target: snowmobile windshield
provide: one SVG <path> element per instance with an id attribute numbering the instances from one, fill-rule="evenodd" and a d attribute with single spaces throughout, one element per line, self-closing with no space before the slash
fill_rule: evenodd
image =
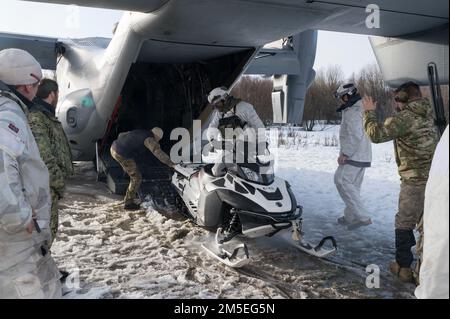
<path id="1" fill-rule="evenodd" d="M 260 184 L 267 185 L 271 184 L 274 180 L 273 167 L 270 163 L 267 165 L 262 165 L 255 163 L 251 163 L 243 164 L 239 165 L 239 169 L 238 174 L 240 177 L 245 179 L 251 182 Z"/>

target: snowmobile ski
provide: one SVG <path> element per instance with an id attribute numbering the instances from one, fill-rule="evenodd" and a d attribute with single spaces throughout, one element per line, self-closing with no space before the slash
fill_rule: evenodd
<path id="1" fill-rule="evenodd" d="M 305 241 L 301 240 L 297 242 L 294 242 L 294 246 L 304 252 L 316 257 L 323 258 L 337 251 L 337 245 L 336 241 L 333 236 L 329 236 L 324 238 L 323 238 L 318 245 L 314 246 L 309 243 Z M 332 242 L 333 249 L 327 249 L 323 248 L 324 244 L 328 241 Z"/>
<path id="2" fill-rule="evenodd" d="M 259 160 L 258 156 L 255 163 L 240 163 L 228 168 L 223 176 L 215 176 L 213 172 L 214 164 L 178 164 L 172 177 L 172 185 L 179 196 L 175 202 L 182 213 L 186 212 L 197 225 L 217 230 L 215 243 L 205 243 L 202 247 L 211 256 L 222 263 L 233 268 L 242 267 L 250 262 L 247 246 L 243 242 L 234 247 L 230 241 L 240 234 L 245 238 L 271 237 L 282 230 L 294 228 L 293 241 L 297 248 L 316 257 L 324 257 L 336 251 L 337 247 L 333 237 L 325 237 L 317 247 L 303 241 L 302 220 L 303 209 L 297 202 L 292 189 L 289 183 L 273 174 L 273 161 Z M 333 244 L 333 248 L 329 249 L 322 246 L 330 240 Z M 270 157 L 270 153 L 267 149 L 266 155 Z"/>
<path id="3" fill-rule="evenodd" d="M 228 251 L 223 243 L 219 238 L 222 231 L 220 227 L 216 232 L 215 238 L 214 247 L 210 247 L 210 246 L 202 243 L 202 248 L 211 256 L 218 260 L 222 263 L 230 267 L 234 268 L 238 268 L 242 267 L 246 265 L 251 261 L 248 250 L 247 245 L 243 243 L 234 246 L 232 252 Z"/>
<path id="4" fill-rule="evenodd" d="M 205 244 L 202 244 L 202 248 L 211 256 L 220 262 L 232 268 L 240 268 L 250 263 L 251 260 L 248 254 L 248 249 L 246 244 L 241 244 L 235 247 L 232 253 L 229 252 L 223 248 L 219 249 L 221 251 L 216 251 L 216 249 L 209 247 Z M 242 248 L 244 254 L 243 258 L 238 256 Z"/>

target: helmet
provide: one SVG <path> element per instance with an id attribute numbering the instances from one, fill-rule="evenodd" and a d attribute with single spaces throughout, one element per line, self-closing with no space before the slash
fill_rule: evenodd
<path id="1" fill-rule="evenodd" d="M 0 51 L 0 80 L 9 85 L 30 85 L 39 82 L 42 78 L 42 72 L 41 67 L 37 60 L 28 52 L 20 49 L 11 48 Z"/>
<path id="2" fill-rule="evenodd" d="M 154 135 L 156 137 L 160 140 L 161 138 L 162 140 L 163 135 L 163 131 L 162 129 L 158 127 L 154 127 L 151 131 Z"/>
<path id="3" fill-rule="evenodd" d="M 353 83 L 349 83 L 341 85 L 340 85 L 334 93 L 334 97 L 337 98 L 341 98 L 346 95 L 352 96 L 357 93 L 357 89 L 354 85 Z"/>
<path id="4" fill-rule="evenodd" d="M 214 104 L 220 101 L 221 101 L 225 100 L 228 96 L 229 94 L 228 90 L 224 87 L 219 87 L 214 89 L 209 93 L 208 97 L 208 101 L 210 104 Z"/>

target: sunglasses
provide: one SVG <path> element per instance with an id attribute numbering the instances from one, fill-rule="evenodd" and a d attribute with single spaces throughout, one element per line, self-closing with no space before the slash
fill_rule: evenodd
<path id="1" fill-rule="evenodd" d="M 31 73 L 30 76 L 36 79 L 38 81 L 35 83 L 31 85 L 34 87 L 36 87 L 40 84 L 41 80 L 40 78 L 35 75 Z"/>

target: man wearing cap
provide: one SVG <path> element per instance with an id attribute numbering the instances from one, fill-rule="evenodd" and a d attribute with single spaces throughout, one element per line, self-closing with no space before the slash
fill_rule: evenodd
<path id="1" fill-rule="evenodd" d="M 42 73 L 40 65 L 28 52 L 17 49 L 8 49 L 0 51 L 0 80 L 3 84 L 0 89 L 0 298 L 61 298 L 60 275 L 48 248 L 48 243 L 51 239 L 51 234 L 49 226 L 51 200 L 49 186 L 49 176 L 48 171 L 40 156 L 39 150 L 27 121 L 28 110 L 37 92 Z"/>
<path id="2" fill-rule="evenodd" d="M 163 133 L 162 129 L 156 127 L 151 130 L 138 129 L 128 132 L 120 133 L 118 137 L 113 143 L 110 150 L 113 158 L 120 164 L 123 169 L 130 177 L 130 182 L 124 200 L 124 208 L 127 210 L 134 210 L 140 207 L 137 201 L 137 191 L 138 191 L 142 181 L 142 177 L 137 165 L 135 159 L 145 151 L 150 150 L 154 156 L 164 164 L 172 168 L 175 166 L 168 155 L 161 150 L 159 142 L 163 138 Z"/>
<path id="3" fill-rule="evenodd" d="M 394 96 L 397 112 L 392 117 L 388 117 L 383 123 L 378 122 L 376 112 L 376 104 L 371 97 L 364 97 L 363 106 L 365 110 L 364 119 L 365 131 L 373 143 L 382 143 L 393 140 L 397 166 L 401 181 L 398 207 L 398 211 L 395 217 L 395 235 L 396 259 L 389 264 L 390 271 L 402 281 L 407 282 L 417 281 L 420 264 L 422 236 L 417 246 L 414 234 L 416 228 L 421 234 L 423 229 L 419 223 L 423 214 L 425 189 L 428 178 L 433 156 L 438 140 L 438 136 L 433 117 L 433 109 L 428 99 L 423 97 L 417 83 L 407 81 L 394 91 Z M 419 258 L 415 275 L 411 268 L 414 258 L 411 250 L 414 245 Z"/>
<path id="4" fill-rule="evenodd" d="M 50 187 L 52 202 L 50 226 L 51 224 L 52 239 L 50 246 L 56 237 L 58 228 L 58 202 L 63 196 L 65 188 L 65 180 L 73 174 L 73 168 L 70 147 L 62 125 L 55 116 L 55 111 L 58 101 L 58 85 L 56 81 L 49 79 L 43 79 L 40 84 L 38 89 L 36 98 L 33 100 L 34 104 L 30 109 L 30 113 L 28 117 L 30 127 L 36 140 L 41 156 L 48 169 L 50 176 Z"/>

